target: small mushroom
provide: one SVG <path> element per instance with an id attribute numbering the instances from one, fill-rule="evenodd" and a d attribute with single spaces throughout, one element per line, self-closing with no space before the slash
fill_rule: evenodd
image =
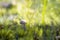
<path id="1" fill-rule="evenodd" d="M 4 7 L 2 8 L 7 8 L 8 9 L 12 8 L 13 5 L 11 3 L 1 2 L 0 1 L 0 6 Z"/>
<path id="2" fill-rule="evenodd" d="M 21 20 L 20 23 L 21 24 L 23 29 L 26 30 L 26 26 L 25 23 L 26 25 L 26 20 Z"/>

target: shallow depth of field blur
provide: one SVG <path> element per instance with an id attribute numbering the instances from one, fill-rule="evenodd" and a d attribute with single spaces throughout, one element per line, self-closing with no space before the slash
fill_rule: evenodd
<path id="1" fill-rule="evenodd" d="M 0 0 L 0 40 L 57 40 L 58 38 L 56 37 L 60 36 L 60 0 Z"/>

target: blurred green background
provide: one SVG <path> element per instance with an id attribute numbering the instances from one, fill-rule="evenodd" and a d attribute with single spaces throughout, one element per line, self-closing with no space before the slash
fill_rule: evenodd
<path id="1" fill-rule="evenodd" d="M 56 36 L 58 35 L 59 37 L 60 33 L 60 0 L 0 0 L 0 40 L 56 40 Z"/>

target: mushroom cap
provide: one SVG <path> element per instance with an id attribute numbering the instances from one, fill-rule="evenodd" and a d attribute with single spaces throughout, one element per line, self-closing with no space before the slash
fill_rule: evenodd
<path id="1" fill-rule="evenodd" d="M 22 20 L 21 19 L 20 24 L 26 24 L 26 20 Z"/>
<path id="2" fill-rule="evenodd" d="M 0 1 L 0 6 L 1 6 L 5 8 L 11 8 L 12 4 L 11 3 L 1 2 Z"/>

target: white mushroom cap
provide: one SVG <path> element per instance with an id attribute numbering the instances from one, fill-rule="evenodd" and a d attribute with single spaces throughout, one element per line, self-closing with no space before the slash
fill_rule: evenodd
<path id="1" fill-rule="evenodd" d="M 7 8 L 10 4 L 11 3 L 4 2 L 0 2 L 0 6 Z"/>
<path id="2" fill-rule="evenodd" d="M 26 20 L 22 20 L 21 19 L 20 24 L 26 24 Z"/>

